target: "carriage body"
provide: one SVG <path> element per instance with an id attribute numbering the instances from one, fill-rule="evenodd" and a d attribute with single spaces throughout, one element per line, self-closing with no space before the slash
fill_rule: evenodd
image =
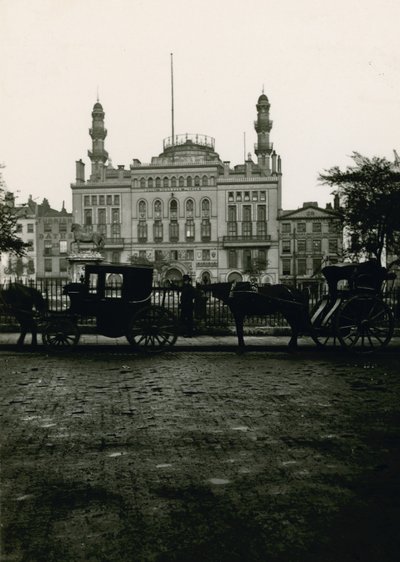
<path id="1" fill-rule="evenodd" d="M 162 351 L 173 345 L 177 339 L 176 320 L 167 309 L 151 304 L 153 268 L 149 266 L 129 265 L 88 264 L 85 268 L 85 276 L 81 283 L 70 283 L 64 286 L 64 293 L 70 298 L 70 307 L 67 314 L 59 315 L 51 315 L 43 331 L 43 340 L 47 345 L 56 346 L 75 345 L 79 339 L 77 321 L 79 317 L 95 317 L 97 334 L 113 338 L 125 336 L 131 345 L 149 352 Z"/>
<path id="2" fill-rule="evenodd" d="M 384 284 L 396 276 L 373 260 L 364 262 L 337 264 L 324 267 L 322 271 L 328 286 L 328 294 L 323 296 L 311 312 L 310 317 L 312 338 L 321 347 L 340 343 L 341 347 L 363 351 L 369 351 L 386 346 L 390 342 L 394 329 L 394 320 L 392 312 L 383 299 L 383 290 Z"/>

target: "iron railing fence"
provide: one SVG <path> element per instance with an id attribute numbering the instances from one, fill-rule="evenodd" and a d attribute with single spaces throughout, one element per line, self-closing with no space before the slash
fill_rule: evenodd
<path id="1" fill-rule="evenodd" d="M 204 330 L 215 328 L 234 327 L 234 319 L 228 307 L 220 300 L 212 296 L 210 292 L 201 293 L 195 304 L 195 318 L 198 326 Z M 67 312 L 69 307 L 69 297 L 63 294 L 64 281 L 44 281 L 30 282 L 29 285 L 39 290 L 48 303 L 50 311 L 61 312 Z M 152 303 L 166 308 L 179 318 L 180 288 L 153 287 L 151 298 Z M 267 316 L 253 316 L 246 319 L 245 325 L 251 327 L 268 327 L 272 328 L 279 327 L 286 327 L 287 323 L 280 313 L 275 313 Z M 395 317 L 396 327 L 400 329 L 400 287 L 389 289 L 383 294 L 383 298 L 391 308 Z M 16 325 L 15 319 L 10 314 L 2 305 L 0 291 L 0 330 Z M 311 293 L 309 300 L 309 310 L 313 308 L 325 292 L 323 291 Z M 94 327 L 96 323 L 95 317 L 86 317 L 82 316 L 79 322 L 82 326 Z M 109 287 L 107 292 L 108 296 L 112 296 L 113 287 Z M 116 294 L 120 294 L 120 287 L 116 286 L 115 290 Z M 0 285 L 0 290 L 7 287 L 7 285 Z"/>

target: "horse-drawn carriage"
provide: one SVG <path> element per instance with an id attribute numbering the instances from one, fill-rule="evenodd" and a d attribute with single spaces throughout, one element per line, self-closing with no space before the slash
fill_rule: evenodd
<path id="1" fill-rule="evenodd" d="M 382 290 L 384 283 L 396 277 L 385 268 L 373 261 L 363 263 L 334 265 L 325 267 L 322 272 L 326 279 L 329 293 L 324 295 L 310 313 L 308 296 L 305 292 L 289 286 L 279 284 L 262 287 L 254 287 L 248 282 L 214 284 L 208 287 L 212 295 L 222 300 L 230 309 L 235 321 L 239 347 L 244 349 L 244 334 L 243 325 L 246 317 L 268 315 L 279 313 L 284 317 L 292 331 L 289 347 L 296 348 L 298 335 L 310 336 L 319 347 L 324 347 L 338 343 L 344 348 L 360 351 L 371 351 L 384 347 L 390 342 L 394 329 L 394 320 L 392 311 L 383 299 Z"/>
<path id="2" fill-rule="evenodd" d="M 37 326 L 41 332 L 44 345 L 51 349 L 65 349 L 77 345 L 80 338 L 80 322 L 81 318 L 94 317 L 96 322 L 96 333 L 113 338 L 125 336 L 134 349 L 151 353 L 163 351 L 173 346 L 177 338 L 177 323 L 173 314 L 167 308 L 151 304 L 153 268 L 148 266 L 110 265 L 100 265 L 86 265 L 84 279 L 79 283 L 70 283 L 64 286 L 63 293 L 69 297 L 70 305 L 67 311 L 56 311 L 48 310 L 39 291 L 30 287 L 15 284 L 2 291 L 2 300 L 9 312 L 14 315 L 21 325 L 21 334 L 18 344 L 22 344 L 27 331 L 32 331 L 32 344 L 36 343 Z M 31 312 L 34 306 L 36 313 Z"/>
<path id="3" fill-rule="evenodd" d="M 68 283 L 62 291 L 70 298 L 70 307 L 67 313 L 50 313 L 43 324 L 42 337 L 45 345 L 60 348 L 77 345 L 80 335 L 78 321 L 79 317 L 94 317 L 96 321 L 96 333 L 113 338 L 125 336 L 135 349 L 151 353 L 163 351 L 173 346 L 177 338 L 177 323 L 172 313 L 164 307 L 151 304 L 153 268 L 148 266 L 102 265 L 86 265 L 84 280 L 80 283 Z"/>

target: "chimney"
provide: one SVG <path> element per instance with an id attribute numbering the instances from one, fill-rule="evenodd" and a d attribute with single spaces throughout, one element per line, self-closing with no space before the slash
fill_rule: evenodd
<path id="1" fill-rule="evenodd" d="M 224 176 L 229 176 L 229 169 L 230 161 L 224 161 Z"/>
<path id="2" fill-rule="evenodd" d="M 81 159 L 78 161 L 76 161 L 76 183 L 84 183 L 85 181 L 85 165 Z"/>
<path id="3" fill-rule="evenodd" d="M 272 154 L 272 172 L 274 175 L 277 171 L 277 155 L 275 151 L 275 149 Z"/>

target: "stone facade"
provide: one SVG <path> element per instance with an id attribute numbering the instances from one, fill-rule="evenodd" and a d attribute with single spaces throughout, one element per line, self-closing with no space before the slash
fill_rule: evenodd
<path id="1" fill-rule="evenodd" d="M 73 221 L 84 226 L 86 230 L 101 232 L 105 237 L 104 252 L 105 260 L 114 263 L 154 262 L 156 281 L 162 283 L 179 282 L 184 274 L 189 274 L 195 282 L 213 282 L 256 277 L 258 281 L 276 283 L 279 277 L 278 217 L 281 207 L 281 161 L 269 140 L 272 123 L 269 119 L 269 100 L 263 93 L 258 99 L 256 127 L 257 141 L 255 146 L 256 162 L 249 153 L 245 162 L 231 167 L 230 162 L 222 161 L 215 149 L 214 138 L 198 134 L 177 135 L 164 140 L 162 153 L 152 158 L 150 163 L 141 163 L 136 157 L 127 168 L 122 165 L 113 167 L 103 144 L 107 133 L 104 124 L 104 110 L 98 101 L 93 108 L 91 129 L 92 149 L 89 153 L 92 173 L 85 181 L 85 165 L 80 159 L 76 164 L 76 181 L 72 185 Z"/>

